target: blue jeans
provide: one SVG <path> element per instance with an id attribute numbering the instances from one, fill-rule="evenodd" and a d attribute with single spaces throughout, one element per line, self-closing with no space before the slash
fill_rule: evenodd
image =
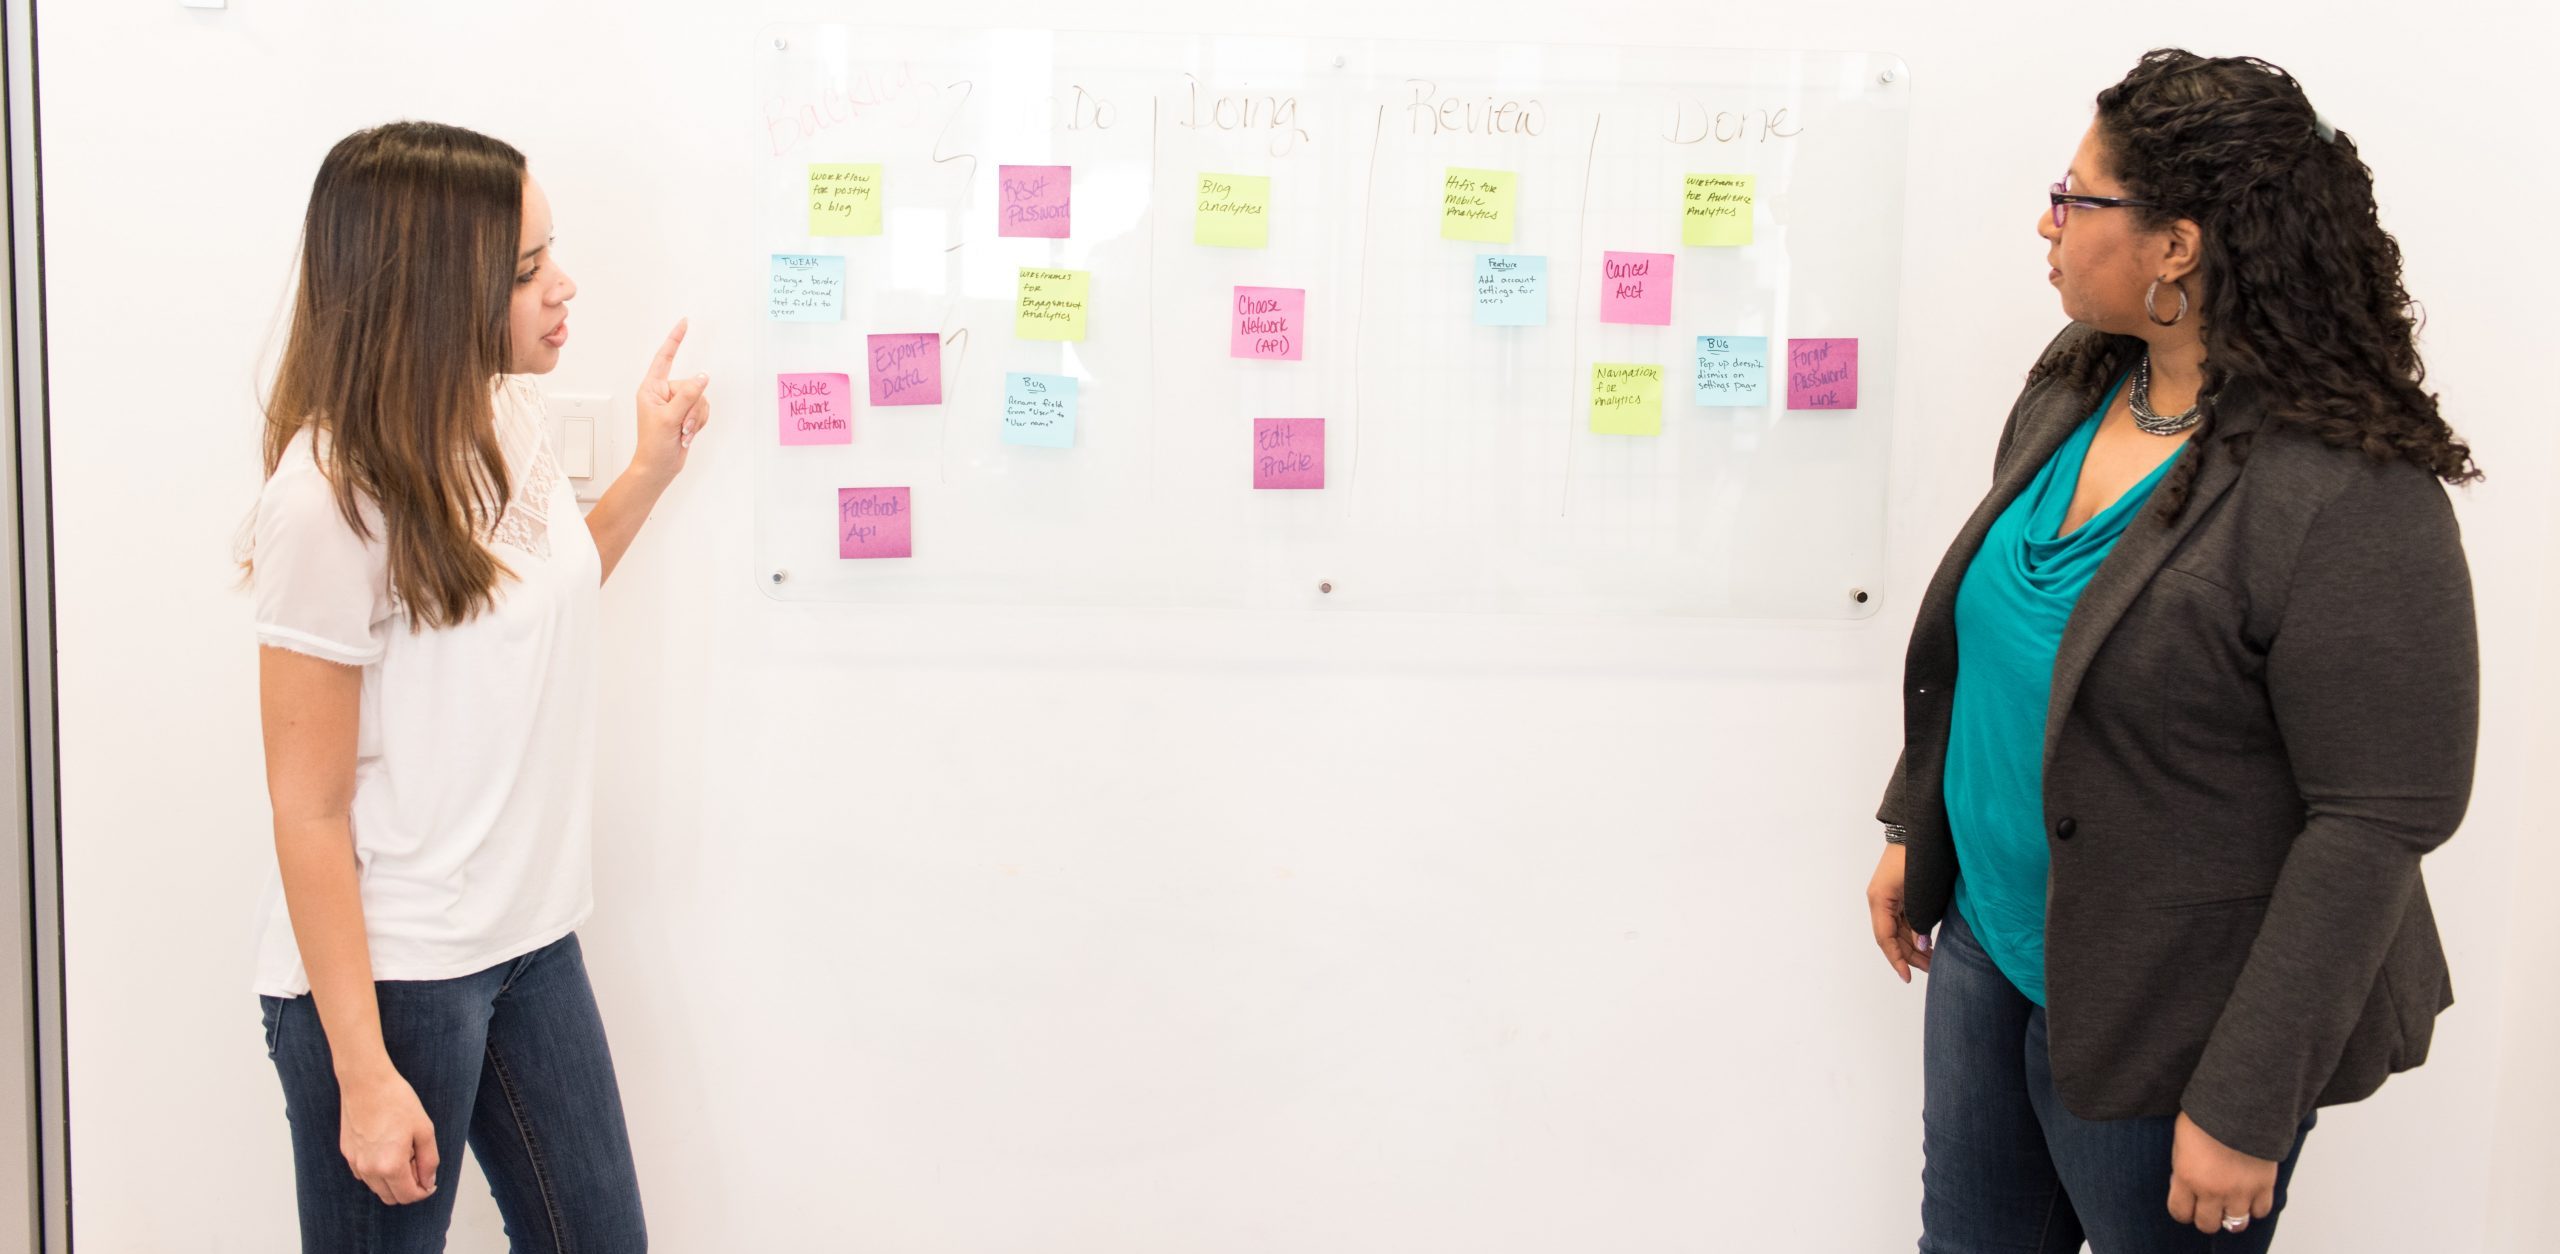
<path id="1" fill-rule="evenodd" d="M 1925 997 L 1923 1254 L 2077 1254 L 2085 1238 L 2093 1254 L 2255 1254 L 2270 1248 L 2299 1148 L 2313 1121 L 2308 1118 L 2277 1175 L 2274 1213 L 2239 1234 L 2204 1234 L 2171 1218 L 2167 1211 L 2175 1115 L 2092 1122 L 2067 1111 L 2052 1084 L 2045 1010 L 2018 992 L 1956 912 L 1951 911 L 1938 934 Z"/>
<path id="2" fill-rule="evenodd" d="M 466 1140 L 494 1194 L 513 1251 L 553 1254 L 637 1254 L 647 1247 L 642 1211 L 615 1074 L 576 936 L 470 976 L 446 980 L 376 982 L 381 1024 L 391 1063 L 414 1090 L 436 1130 L 439 1164 L 436 1193 L 414 1204 L 387 1206 L 354 1176 L 340 1149 L 340 1095 L 325 1034 L 311 997 L 261 997 L 268 1049 L 282 1079 L 295 1162 L 302 1246 L 306 1254 L 417 1254 L 444 1250 Z"/>

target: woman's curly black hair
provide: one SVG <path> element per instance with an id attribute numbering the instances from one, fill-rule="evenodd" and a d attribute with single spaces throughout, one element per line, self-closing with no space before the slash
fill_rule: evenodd
<path id="1" fill-rule="evenodd" d="M 2402 251 L 2378 221 L 2371 174 L 2348 135 L 2326 129 L 2294 77 L 2257 58 L 2205 58 L 2177 48 L 2147 52 L 2125 78 L 2096 97 L 2096 127 L 2101 147 L 2131 197 L 2156 202 L 2138 221 L 2155 230 L 2187 218 L 2200 226 L 2202 297 L 2196 311 L 2205 352 L 2202 419 L 2188 452 L 2159 490 L 2162 519 L 2181 514 L 2198 469 L 2210 454 L 2214 400 L 2233 381 L 2253 384 L 2272 422 L 2302 429 L 2334 447 L 2358 449 L 2378 461 L 2405 459 L 2456 485 L 2482 478 L 2468 448 L 2441 417 L 2415 343 L 2418 322 L 2402 280 Z M 2123 368 L 2127 342 L 2100 335 L 2036 371 L 2088 392 Z M 2246 458 L 2246 435 L 2224 436 L 2224 455 Z"/>

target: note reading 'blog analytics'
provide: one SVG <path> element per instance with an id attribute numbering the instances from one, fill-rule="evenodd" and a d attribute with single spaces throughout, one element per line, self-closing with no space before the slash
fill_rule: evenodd
<path id="1" fill-rule="evenodd" d="M 1642 436 L 1657 436 L 1661 433 L 1662 369 L 1659 365 L 1642 363 L 1594 363 L 1589 427 L 1594 434 Z"/>
<path id="2" fill-rule="evenodd" d="M 1205 173 L 1199 176 L 1195 225 L 1195 244 L 1242 248 L 1264 248 L 1268 242 L 1270 179 L 1265 176 Z"/>
<path id="3" fill-rule="evenodd" d="M 870 401 L 875 406 L 934 405 L 942 401 L 942 370 L 939 352 L 941 337 L 937 333 L 875 334 L 867 338 L 870 372 Z"/>
<path id="4" fill-rule="evenodd" d="M 909 488 L 904 487 L 840 488 L 838 523 L 841 559 L 907 558 L 912 556 L 912 515 Z"/>
<path id="5" fill-rule="evenodd" d="M 852 402 L 849 375 L 834 373 L 797 373 L 778 376 L 778 403 L 781 444 L 787 445 L 850 444 Z"/>

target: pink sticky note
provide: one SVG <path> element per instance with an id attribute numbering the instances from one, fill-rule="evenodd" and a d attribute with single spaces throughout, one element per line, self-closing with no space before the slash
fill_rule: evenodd
<path id="1" fill-rule="evenodd" d="M 876 406 L 929 405 L 941 403 L 942 370 L 939 353 L 940 335 L 933 333 L 868 335 L 870 391 L 870 402 Z"/>
<path id="2" fill-rule="evenodd" d="M 1321 489 L 1324 485 L 1325 419 L 1295 418 L 1255 420 L 1254 467 L 1255 489 Z"/>
<path id="3" fill-rule="evenodd" d="M 1813 338 L 1788 340 L 1788 410 L 1844 410 L 1858 408 L 1858 340 L 1854 338 Z"/>
<path id="4" fill-rule="evenodd" d="M 778 378 L 778 403 L 781 444 L 788 445 L 844 444 L 851 442 L 852 403 L 849 376 L 842 373 L 781 374 Z"/>
<path id="5" fill-rule="evenodd" d="M 1305 290 L 1238 286 L 1231 311 L 1231 356 L 1241 358 L 1296 361 L 1303 360 Z"/>
<path id="6" fill-rule="evenodd" d="M 845 488 L 839 490 L 839 517 L 840 557 L 847 559 L 907 558 L 912 556 L 912 517 L 909 487 Z"/>
<path id="7" fill-rule="evenodd" d="M 1600 306 L 1602 323 L 1668 325 L 1671 321 L 1673 255 L 1662 253 L 1604 252 Z"/>
<path id="8" fill-rule="evenodd" d="M 1062 238 L 1070 236 L 1071 166 L 999 166 L 997 208 L 999 237 Z"/>

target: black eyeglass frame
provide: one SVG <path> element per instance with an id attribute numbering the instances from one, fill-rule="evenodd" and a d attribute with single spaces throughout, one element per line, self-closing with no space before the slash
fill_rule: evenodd
<path id="1" fill-rule="evenodd" d="M 2052 184 L 2049 193 L 2052 210 L 2052 219 L 2057 230 L 2063 229 L 2067 219 L 2067 211 L 2072 208 L 2123 208 L 2127 207 L 2158 208 L 2157 202 L 2137 199 L 2095 196 L 2071 192 L 2066 181 Z"/>

